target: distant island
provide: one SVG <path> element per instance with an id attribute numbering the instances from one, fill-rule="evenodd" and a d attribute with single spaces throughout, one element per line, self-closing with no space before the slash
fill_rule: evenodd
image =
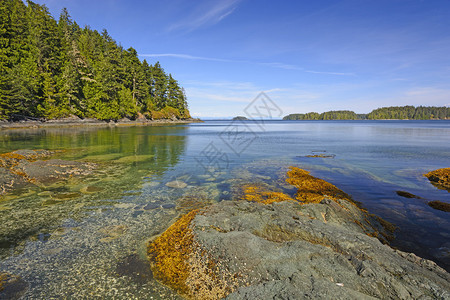
<path id="1" fill-rule="evenodd" d="M 248 120 L 248 118 L 244 116 L 237 116 L 235 117 L 231 120 L 236 120 L 241 121 Z"/>
<path id="2" fill-rule="evenodd" d="M 87 26 L 82 28 L 71 18 L 67 10 L 63 9 L 58 21 L 53 18 L 46 7 L 29 1 L 27 5 L 22 1 L 1 1 L 0 7 L 2 16 L 0 36 L 2 41 L 0 69 L 0 121 L 74 119 L 117 120 L 123 119 L 156 120 L 167 119 L 172 120 L 189 119 L 190 115 L 184 90 L 171 74 L 167 74 L 158 62 L 153 65 L 148 64 L 146 60 L 140 61 L 136 50 L 130 47 L 126 50 L 111 37 L 106 30 L 99 32 Z"/>
<path id="3" fill-rule="evenodd" d="M 416 107 L 412 106 L 393 106 L 391 107 L 386 107 L 378 108 L 367 114 L 356 114 L 355 112 L 347 110 L 329 111 L 320 114 L 316 112 L 290 114 L 284 117 L 283 120 L 392 120 L 396 119 L 405 120 L 445 120 L 450 119 L 450 107 L 420 106 Z"/>

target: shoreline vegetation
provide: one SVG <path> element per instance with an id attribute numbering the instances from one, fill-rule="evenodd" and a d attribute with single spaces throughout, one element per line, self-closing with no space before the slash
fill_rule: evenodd
<path id="1" fill-rule="evenodd" d="M 283 120 L 450 120 L 450 107 L 419 106 L 418 107 L 410 106 L 393 106 L 391 107 L 384 107 L 375 109 L 367 114 L 358 114 L 352 111 L 348 110 L 327 111 L 320 114 L 316 112 L 300 113 L 290 114 L 284 117 Z"/>
<path id="2" fill-rule="evenodd" d="M 31 120 L 55 120 L 69 118 L 94 119 L 105 121 L 117 121 L 123 119 L 149 119 L 153 120 L 168 119 L 191 119 L 184 89 L 171 74 L 166 73 L 158 61 L 152 65 L 145 60 L 140 61 L 137 51 L 131 47 L 126 50 L 109 35 L 105 28 L 101 33 L 88 27 L 81 28 L 70 16 L 67 10 L 63 9 L 58 21 L 54 19 L 46 6 L 20 0 L 7 0 L 0 3 L 0 16 L 2 21 L 0 35 L 2 46 L 0 57 L 0 120 L 14 121 Z"/>

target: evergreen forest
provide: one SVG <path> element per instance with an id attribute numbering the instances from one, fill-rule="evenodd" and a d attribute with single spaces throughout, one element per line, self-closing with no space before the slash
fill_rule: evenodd
<path id="1" fill-rule="evenodd" d="M 0 119 L 12 120 L 23 118 L 56 119 L 73 116 L 103 120 L 118 120 L 122 118 L 175 119 L 183 119 L 190 118 L 185 91 L 171 74 L 167 74 L 158 62 L 152 65 L 145 60 L 140 61 L 136 50 L 132 48 L 125 49 L 112 38 L 105 29 L 99 32 L 88 27 L 82 28 L 73 20 L 65 8 L 57 21 L 53 18 L 46 7 L 29 1 L 25 3 L 21 0 L 0 0 Z"/>
<path id="2" fill-rule="evenodd" d="M 395 107 L 383 107 L 374 110 L 368 114 L 356 114 L 355 112 L 346 110 L 336 111 L 330 111 L 322 113 L 313 112 L 297 114 L 290 114 L 284 117 L 283 120 L 366 120 L 364 119 L 375 120 L 401 119 L 404 120 L 425 120 L 446 119 L 450 119 L 450 107 L 418 106 L 419 107 L 410 106 L 397 106 Z"/>

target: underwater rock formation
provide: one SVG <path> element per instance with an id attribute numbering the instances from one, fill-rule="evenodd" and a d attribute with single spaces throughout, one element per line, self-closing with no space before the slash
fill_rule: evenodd
<path id="1" fill-rule="evenodd" d="M 450 168 L 441 168 L 424 174 L 424 176 L 428 178 L 430 182 L 438 188 L 440 189 L 444 189 L 450 192 Z"/>
<path id="2" fill-rule="evenodd" d="M 4 272 L 0 272 L 0 299 L 18 299 L 22 297 L 28 287 L 28 283 L 23 280 L 20 276 L 18 276 Z"/>
<path id="3" fill-rule="evenodd" d="M 439 210 L 447 212 L 450 212 L 450 203 L 446 203 L 441 201 L 435 200 L 437 201 L 432 201 L 428 202 L 428 205 L 433 208 Z"/>
<path id="4" fill-rule="evenodd" d="M 75 176 L 89 175 L 97 165 L 90 163 L 52 159 L 45 160 L 55 153 L 55 151 L 39 150 L 19 150 L 13 152 L 0 154 L 0 195 L 4 194 L 12 190 L 34 185 L 46 185 Z"/>
<path id="5" fill-rule="evenodd" d="M 365 211 L 348 195 L 330 183 L 314 177 L 304 170 L 291 167 L 286 181 L 297 187 L 297 194 L 293 197 L 263 184 L 243 184 L 238 201 L 223 201 L 188 213 L 182 216 L 161 235 L 153 240 L 148 247 L 148 254 L 155 277 L 184 296 L 193 299 L 265 299 L 282 298 L 291 299 L 327 299 L 331 298 L 354 299 L 385 298 L 407 299 L 416 298 L 445 298 L 450 296 L 450 275 L 434 263 L 411 254 L 395 250 L 379 241 L 387 242 L 392 237 L 393 225 Z"/>
<path id="6" fill-rule="evenodd" d="M 418 196 L 408 192 L 404 191 L 402 191 L 398 190 L 397 192 L 396 190 L 396 194 L 399 196 L 406 198 L 411 198 L 422 199 L 422 198 Z"/>

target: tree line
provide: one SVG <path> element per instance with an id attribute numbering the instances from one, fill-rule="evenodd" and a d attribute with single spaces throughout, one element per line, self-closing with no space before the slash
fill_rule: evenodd
<path id="1" fill-rule="evenodd" d="M 18 116 L 52 119 L 62 118 L 74 115 L 83 118 L 94 118 L 102 120 L 116 120 L 126 117 L 132 119 L 145 116 L 150 119 L 173 118 L 190 118 L 185 91 L 171 75 L 167 74 L 158 62 L 151 66 L 146 60 L 140 62 L 136 49 L 130 48 L 125 50 L 104 29 L 101 33 L 88 27 L 82 28 L 71 18 L 67 10 L 63 9 L 58 21 L 53 18 L 46 7 L 29 1 L 25 4 L 22 0 L 1 0 L 0 8 L 0 119 L 13 119 Z"/>
<path id="2" fill-rule="evenodd" d="M 372 120 L 402 119 L 413 120 L 423 120 L 446 119 L 450 119 L 450 107 L 420 106 L 416 107 L 412 106 L 394 106 L 392 107 L 386 107 L 378 108 L 367 114 L 356 114 L 355 112 L 346 110 L 324 112 L 320 114 L 316 112 L 311 112 L 303 114 L 290 114 L 284 117 L 283 120 L 363 120 L 367 119 Z"/>

